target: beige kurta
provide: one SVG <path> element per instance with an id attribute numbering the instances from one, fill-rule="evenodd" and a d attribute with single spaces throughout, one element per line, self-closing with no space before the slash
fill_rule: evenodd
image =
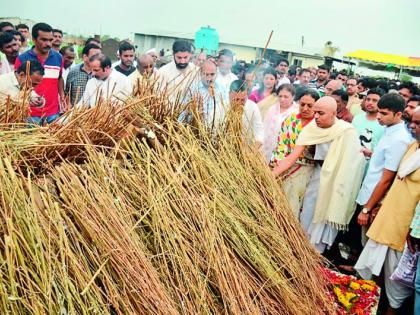
<path id="1" fill-rule="evenodd" d="M 403 251 L 406 238 L 414 213 L 417 204 L 420 198 L 420 169 L 417 170 L 408 175 L 403 179 L 396 178 L 384 200 L 382 205 L 373 223 L 367 233 L 368 237 L 376 242 L 387 246 L 401 252 Z M 420 145 L 417 141 L 408 147 L 408 149 L 402 161 L 404 161 L 414 153 Z"/>

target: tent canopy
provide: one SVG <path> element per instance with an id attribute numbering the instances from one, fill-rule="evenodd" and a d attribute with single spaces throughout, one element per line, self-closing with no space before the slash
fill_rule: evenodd
<path id="1" fill-rule="evenodd" d="M 357 50 L 357 51 L 349 53 L 344 56 L 345 58 L 356 59 L 361 61 L 368 62 L 376 64 L 393 65 L 398 67 L 415 68 L 420 68 L 420 57 L 412 57 L 397 55 L 383 53 L 364 50 Z"/>

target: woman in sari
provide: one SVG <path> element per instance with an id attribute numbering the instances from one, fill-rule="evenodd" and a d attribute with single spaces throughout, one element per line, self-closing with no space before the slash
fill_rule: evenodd
<path id="1" fill-rule="evenodd" d="M 279 87 L 277 91 L 278 97 L 278 101 L 268 109 L 263 119 L 264 131 L 264 139 L 262 147 L 263 154 L 265 159 L 268 164 L 271 158 L 272 153 L 276 145 L 276 141 L 282 125 L 284 119 L 293 113 L 298 111 L 298 105 L 294 103 L 293 99 L 295 92 L 293 85 L 289 84 L 284 84 Z"/>
<path id="2" fill-rule="evenodd" d="M 276 163 L 282 160 L 290 154 L 291 154 L 296 145 L 297 139 L 301 131 L 314 117 L 314 112 L 312 108 L 319 97 L 318 92 L 309 88 L 301 94 L 298 100 L 299 106 L 299 112 L 293 113 L 284 120 L 280 131 L 277 138 L 277 142 L 275 148 L 272 153 L 270 164 L 275 167 Z M 288 172 L 282 176 L 283 182 L 283 188 L 290 205 L 295 216 L 299 219 L 299 215 L 306 187 L 313 171 L 313 163 L 302 155 Z"/>
<path id="3" fill-rule="evenodd" d="M 273 93 L 275 92 L 275 88 L 277 81 L 277 71 L 270 67 L 265 70 L 263 74 L 263 78 L 261 86 L 250 94 L 248 98 L 249 99 L 256 103 L 258 103 L 265 98 L 269 96 Z"/>

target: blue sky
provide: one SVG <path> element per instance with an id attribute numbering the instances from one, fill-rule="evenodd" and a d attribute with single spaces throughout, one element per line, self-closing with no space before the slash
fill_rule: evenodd
<path id="1" fill-rule="evenodd" d="M 193 33 L 203 26 L 209 25 L 216 28 L 222 41 L 244 40 L 258 44 L 265 41 L 270 31 L 274 30 L 273 41 L 290 45 L 300 45 L 301 36 L 305 36 L 305 44 L 310 47 L 322 47 L 326 41 L 331 40 L 334 45 L 341 48 L 340 54 L 360 49 L 364 49 L 404 55 L 420 56 L 420 0 L 299 0 L 287 1 L 281 0 L 267 1 L 231 0 L 194 1 L 178 0 L 172 1 L 154 0 L 142 1 L 128 0 L 122 1 L 74 0 L 70 1 L 44 0 L 33 1 L 22 0 L 18 3 L 9 1 L 2 4 L 1 16 L 16 16 L 46 22 L 67 32 L 88 35 L 100 33 L 123 38 L 131 38 L 133 32 L 152 31 L 156 30 L 183 33 Z"/>

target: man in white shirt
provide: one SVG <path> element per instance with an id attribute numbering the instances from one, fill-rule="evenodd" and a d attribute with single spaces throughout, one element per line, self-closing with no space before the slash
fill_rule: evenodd
<path id="1" fill-rule="evenodd" d="M 289 66 L 289 61 L 286 59 L 280 59 L 277 64 L 275 68 L 278 72 L 279 73 L 276 88 L 280 87 L 283 84 L 290 84 L 290 80 L 286 77 L 287 72 L 288 74 Z"/>
<path id="2" fill-rule="evenodd" d="M 182 99 L 193 82 L 197 80 L 198 76 L 198 68 L 191 62 L 192 52 L 192 46 L 190 42 L 183 40 L 176 40 L 173 45 L 173 61 L 160 68 L 158 71 L 158 75 L 162 82 L 161 87 L 169 93 L 170 99 L 174 100 L 180 93 Z"/>
<path id="3" fill-rule="evenodd" d="M 0 74 L 4 74 L 6 73 L 13 72 L 15 61 L 19 54 L 20 47 L 14 36 L 11 32 L 0 33 L 0 52 L 4 54 L 6 58 L 2 59 L 0 65 Z"/>
<path id="4" fill-rule="evenodd" d="M 19 98 L 21 92 L 26 84 L 30 88 L 34 88 L 42 81 L 44 73 L 44 69 L 41 64 L 38 60 L 33 60 L 21 64 L 16 71 L 5 74 L 0 75 L 0 100 L 10 97 L 13 99 Z M 43 102 L 36 103 L 37 100 L 31 96 L 31 106 L 40 106 Z M 28 66 L 28 72 L 30 79 L 28 82 L 27 77 L 26 70 Z M 32 95 L 35 97 L 36 95 Z"/>
<path id="5" fill-rule="evenodd" d="M 229 96 L 231 108 L 233 109 L 235 105 L 239 105 L 243 107 L 242 122 L 243 134 L 247 142 L 256 144 L 259 146 L 261 146 L 264 139 L 264 130 L 261 116 L 260 111 L 256 103 L 248 99 L 247 86 L 246 81 L 240 80 L 234 80 L 230 86 L 230 91 Z"/>
<path id="6" fill-rule="evenodd" d="M 110 58 L 101 53 L 92 56 L 89 60 L 91 70 L 94 77 L 88 81 L 82 98 L 78 105 L 80 106 L 85 105 L 92 107 L 96 105 L 101 100 L 107 100 L 118 104 L 123 102 L 131 95 L 132 89 L 131 81 L 127 77 L 111 67 L 112 64 Z"/>
<path id="7" fill-rule="evenodd" d="M 74 46 L 64 46 L 59 51 L 63 58 L 63 68 L 62 77 L 64 81 L 64 86 L 66 86 L 66 81 L 71 67 L 74 63 L 74 62 L 76 55 L 75 51 L 73 47 Z"/>
<path id="8" fill-rule="evenodd" d="M 219 54 L 217 60 L 218 71 L 216 81 L 221 85 L 227 90 L 229 90 L 232 82 L 238 79 L 236 75 L 231 72 L 231 70 L 233 63 L 233 52 L 228 49 L 224 49 L 219 52 Z"/>

